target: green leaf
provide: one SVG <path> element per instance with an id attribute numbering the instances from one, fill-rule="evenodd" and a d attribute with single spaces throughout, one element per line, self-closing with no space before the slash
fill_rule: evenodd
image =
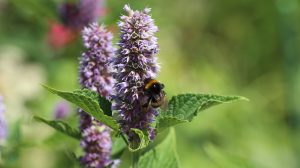
<path id="1" fill-rule="evenodd" d="M 113 141 L 113 143 L 111 155 L 113 159 L 116 159 L 120 157 L 126 148 L 127 145 L 126 144 L 122 138 L 120 137 L 116 138 Z"/>
<path id="2" fill-rule="evenodd" d="M 135 128 L 130 129 L 138 136 L 140 141 L 138 142 L 131 142 L 128 147 L 130 148 L 128 149 L 132 152 L 135 152 L 148 146 L 148 145 L 150 141 L 148 134 L 143 132 L 143 131 L 140 130 Z"/>
<path id="3" fill-rule="evenodd" d="M 171 127 L 175 125 L 188 122 L 188 120 L 185 120 L 181 119 L 171 116 L 166 116 L 162 117 L 158 117 L 157 128 L 159 132 L 160 132 L 166 129 L 167 128 Z"/>
<path id="4" fill-rule="evenodd" d="M 102 108 L 101 109 L 100 105 L 103 105 L 105 110 L 109 109 L 108 108 L 108 103 L 103 100 L 105 98 L 101 98 L 96 92 L 86 89 L 80 90 L 76 90 L 72 92 L 68 92 L 56 90 L 47 86 L 42 86 L 46 89 L 52 93 L 57 95 L 72 103 L 73 103 L 78 106 L 86 112 L 92 116 L 99 121 L 100 121 L 109 127 L 117 132 L 119 131 L 119 126 L 116 120 L 115 120 L 110 116 L 106 115 Z M 112 113 L 108 111 L 107 111 L 106 113 Z"/>
<path id="5" fill-rule="evenodd" d="M 176 151 L 176 138 L 174 129 L 171 129 L 168 135 L 161 144 L 158 145 L 153 149 L 149 151 L 140 157 L 138 164 L 138 168 L 180 168 L 180 167 Z"/>
<path id="6" fill-rule="evenodd" d="M 36 116 L 34 116 L 34 119 L 37 121 L 42 122 L 46 124 L 60 132 L 66 135 L 76 139 L 79 140 L 80 140 L 81 136 L 81 134 L 79 130 L 73 128 L 66 123 L 62 121 L 54 120 L 51 121 L 43 119 L 43 118 Z"/>
<path id="7" fill-rule="evenodd" d="M 70 151 L 65 151 L 65 153 L 68 158 L 70 162 L 67 164 L 69 164 L 68 167 L 77 168 L 82 168 L 81 164 L 82 165 L 80 161 L 80 157 L 76 156 L 76 154 L 74 152 Z M 66 162 L 68 162 L 67 160 Z"/>
<path id="8" fill-rule="evenodd" d="M 178 124 L 183 123 L 190 121 L 197 115 L 199 111 L 202 111 L 213 106 L 224 103 L 229 103 L 238 100 L 249 100 L 245 98 L 238 96 L 222 96 L 218 95 L 202 94 L 182 94 L 172 97 L 168 105 L 169 108 L 165 111 L 161 111 L 160 114 L 157 119 L 157 128 L 160 132 L 161 131 L 167 128 Z"/>
<path id="9" fill-rule="evenodd" d="M 112 106 L 111 102 L 104 98 L 105 97 L 100 97 L 99 95 L 99 102 L 100 106 L 104 112 L 106 114 L 104 115 L 112 116 L 112 112 L 111 107 Z"/>
<path id="10" fill-rule="evenodd" d="M 4 146 L 0 146 L 0 154 L 1 154 L 0 158 L 3 158 L 2 163 L 0 160 L 0 167 L 14 167 L 18 161 L 21 155 L 21 150 L 24 144 L 23 145 L 22 136 L 22 131 L 21 129 L 22 123 L 21 119 L 18 119 L 17 121 L 12 124 L 10 128 L 8 137 L 7 142 L 9 142 L 5 145 Z"/>
<path id="11" fill-rule="evenodd" d="M 214 145 L 210 143 L 203 145 L 203 149 L 207 156 L 208 157 L 219 167 L 238 168 L 251 168 L 256 167 L 246 158 L 241 157 L 237 155 L 233 155 L 233 154 L 229 152 L 225 152 L 221 150 Z"/>

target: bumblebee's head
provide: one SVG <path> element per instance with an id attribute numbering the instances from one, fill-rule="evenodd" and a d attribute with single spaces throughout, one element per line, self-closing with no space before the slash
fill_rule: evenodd
<path id="1" fill-rule="evenodd" d="M 164 84 L 163 84 L 158 81 L 154 79 L 147 79 L 145 82 L 145 90 L 150 92 L 152 93 L 159 94 L 162 90 L 164 88 Z"/>

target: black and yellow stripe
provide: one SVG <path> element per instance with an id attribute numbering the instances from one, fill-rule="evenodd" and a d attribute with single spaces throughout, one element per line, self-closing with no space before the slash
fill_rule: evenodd
<path id="1" fill-rule="evenodd" d="M 153 84 L 158 83 L 160 82 L 156 81 L 158 80 L 152 79 L 145 85 L 145 89 L 148 90 Z"/>

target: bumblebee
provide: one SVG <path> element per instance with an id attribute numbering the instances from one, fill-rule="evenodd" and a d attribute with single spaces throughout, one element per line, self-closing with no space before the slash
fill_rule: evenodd
<path id="1" fill-rule="evenodd" d="M 155 79 L 146 79 L 144 83 L 144 94 L 145 96 L 143 101 L 141 102 L 143 103 L 142 106 L 147 108 L 150 106 L 154 108 L 157 108 L 161 106 L 165 103 L 165 97 L 164 84 L 161 83 Z"/>

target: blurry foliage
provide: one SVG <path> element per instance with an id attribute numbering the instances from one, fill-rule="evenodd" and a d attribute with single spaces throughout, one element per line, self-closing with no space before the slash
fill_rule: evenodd
<path id="1" fill-rule="evenodd" d="M 202 113 L 189 125 L 176 127 L 179 154 L 183 168 L 204 167 L 213 168 L 226 167 L 230 168 L 239 167 L 279 168 L 284 167 L 295 168 L 300 166 L 298 157 L 300 149 L 298 119 L 300 112 L 297 96 L 300 91 L 299 44 L 300 25 L 298 19 L 300 15 L 299 0 L 278 0 L 272 1 L 250 0 L 217 0 L 213 1 L 205 0 L 131 0 L 125 1 L 109 0 L 106 2 L 108 14 L 103 20 L 115 34 L 118 39 L 118 30 L 115 24 L 118 20 L 124 4 L 128 3 L 134 8 L 140 9 L 146 6 L 152 7 L 153 17 L 161 30 L 158 34 L 160 47 L 159 58 L 162 68 L 159 78 L 166 86 L 168 97 L 183 92 L 197 92 L 201 93 L 212 92 L 223 94 L 238 94 L 249 98 L 251 102 L 219 108 Z M 77 81 L 77 66 L 82 46 L 80 39 L 60 50 L 53 50 L 46 44 L 46 34 L 49 28 L 49 21 L 54 20 L 58 21 L 57 6 L 62 0 L 49 1 L 31 0 L 0 0 L 0 47 L 13 46 L 25 52 L 24 56 L 27 62 L 36 63 L 46 71 L 47 84 L 54 87 L 68 90 L 78 88 Z M 76 155 L 81 153 L 78 142 L 32 120 L 26 118 L 19 121 L 9 121 L 12 140 L 8 139 L 2 155 L 9 159 L 4 161 L 8 167 L 29 167 L 33 168 L 42 167 L 75 167 L 70 150 L 77 149 Z M 24 100 L 27 115 L 37 115 L 50 118 L 58 98 L 41 90 L 38 97 Z M 77 127 L 76 109 L 67 121 Z M 16 83 L 20 82 L 16 76 Z"/>

